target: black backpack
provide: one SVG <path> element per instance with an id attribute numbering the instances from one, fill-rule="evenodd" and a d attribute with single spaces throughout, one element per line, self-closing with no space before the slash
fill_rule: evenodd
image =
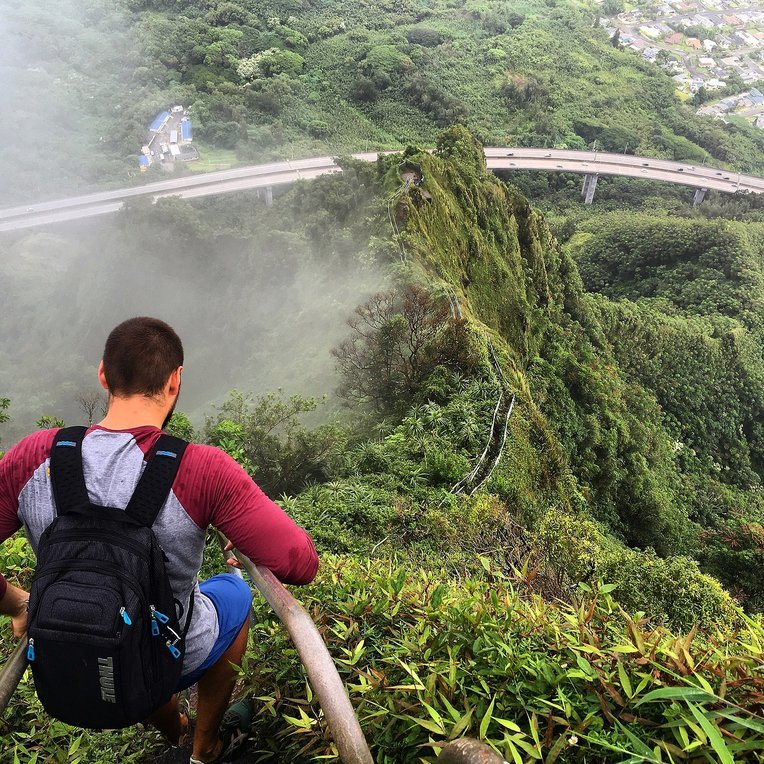
<path id="1" fill-rule="evenodd" d="M 183 631 L 165 568 L 166 558 L 151 527 L 169 493 L 187 443 L 163 433 L 152 450 L 135 491 L 125 509 L 97 506 L 90 502 L 83 474 L 81 447 L 86 427 L 70 427 L 57 432 L 51 453 L 50 471 L 57 516 L 41 535 L 37 555 L 37 565 L 30 592 L 28 627 L 29 644 L 27 656 L 32 667 L 37 695 L 49 714 L 69 724 L 93 729 L 122 728 L 144 720 L 171 697 L 180 678 L 193 601 L 191 597 Z"/>

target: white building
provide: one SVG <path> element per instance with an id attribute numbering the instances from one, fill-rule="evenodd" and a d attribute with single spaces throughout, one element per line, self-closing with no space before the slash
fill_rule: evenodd
<path id="1" fill-rule="evenodd" d="M 649 26 L 642 26 L 638 29 L 642 35 L 653 39 L 657 39 L 661 37 L 661 31 L 655 27 Z"/>

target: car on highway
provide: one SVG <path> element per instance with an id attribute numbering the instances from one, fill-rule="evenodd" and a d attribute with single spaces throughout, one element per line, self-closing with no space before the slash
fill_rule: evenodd
<path id="1" fill-rule="evenodd" d="M 642 169 L 641 172 L 645 174 L 647 174 L 648 171 L 646 169 Z"/>
<path id="2" fill-rule="evenodd" d="M 683 172 L 685 168 L 681 167 L 680 167 L 678 168 L 677 169 L 678 172 Z"/>
<path id="3" fill-rule="evenodd" d="M 645 167 L 649 167 L 649 163 L 645 162 L 641 164 L 643 165 L 641 166 Z"/>
<path id="4" fill-rule="evenodd" d="M 30 212 L 34 211 L 34 208 L 32 207 L 27 207 L 26 210 L 26 212 Z"/>
<path id="5" fill-rule="evenodd" d="M 717 172 L 716 175 L 718 176 L 722 176 L 723 173 L 721 172 Z"/>
<path id="6" fill-rule="evenodd" d="M 556 167 L 559 168 L 563 168 L 563 164 L 557 164 Z"/>
<path id="7" fill-rule="evenodd" d="M 514 152 L 509 152 L 505 155 L 508 157 L 510 157 L 514 156 Z"/>
<path id="8" fill-rule="evenodd" d="M 547 158 L 551 157 L 553 155 L 550 153 L 546 153 L 545 156 Z"/>

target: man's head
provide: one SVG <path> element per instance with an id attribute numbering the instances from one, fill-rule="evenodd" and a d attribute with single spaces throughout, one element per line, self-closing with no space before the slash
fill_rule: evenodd
<path id="1" fill-rule="evenodd" d="M 135 317 L 120 323 L 108 336 L 104 350 L 99 377 L 111 396 L 124 397 L 139 395 L 149 398 L 164 395 L 173 375 L 177 375 L 177 387 L 180 382 L 180 373 L 184 358 L 182 341 L 171 327 L 159 319 L 148 317 Z"/>

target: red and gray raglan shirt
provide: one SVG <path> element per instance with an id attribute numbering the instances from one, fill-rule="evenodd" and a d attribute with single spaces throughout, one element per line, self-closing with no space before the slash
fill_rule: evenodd
<path id="1" fill-rule="evenodd" d="M 169 495 L 152 527 L 168 559 L 167 570 L 174 595 L 186 613 L 190 597 L 194 595 L 194 607 L 187 640 L 183 674 L 191 673 L 204 662 L 218 636 L 218 619 L 212 601 L 200 593 L 196 577 L 202 563 L 206 529 L 211 525 L 220 530 L 253 562 L 266 566 L 284 583 L 299 584 L 309 583 L 317 573 L 318 559 L 312 540 L 279 506 L 269 499 L 234 460 L 218 448 L 189 443 Z M 23 526 L 35 553 L 42 532 L 56 517 L 49 467 L 50 453 L 57 429 L 34 432 L 14 446 L 0 461 L 0 543 Z M 92 504 L 125 509 L 145 465 L 145 458 L 162 432 L 152 425 L 117 431 L 95 426 L 88 429 L 82 447 L 84 476 Z M 0 574 L 0 597 L 4 596 L 7 584 Z"/>

